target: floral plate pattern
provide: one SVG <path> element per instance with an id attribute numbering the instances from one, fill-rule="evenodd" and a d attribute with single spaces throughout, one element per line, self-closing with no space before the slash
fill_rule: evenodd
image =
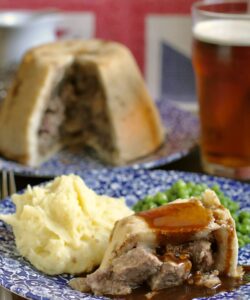
<path id="1" fill-rule="evenodd" d="M 218 184 L 227 196 L 240 203 L 240 207 L 246 209 L 250 210 L 250 184 L 243 183 L 227 179 L 191 173 L 171 171 L 162 171 L 134 170 L 119 170 L 111 172 L 104 170 L 100 171 L 96 170 L 84 175 L 85 182 L 98 193 L 118 197 L 124 196 L 128 205 L 133 205 L 138 200 L 146 195 L 155 193 L 166 189 L 180 178 L 186 181 L 192 181 L 197 183 L 202 182 L 206 183 L 210 186 Z M 11 291 L 29 299 L 40 300 L 76 300 L 80 299 L 87 300 L 103 300 L 108 298 L 81 293 L 73 290 L 66 284 L 71 277 L 67 275 L 57 276 L 47 276 L 33 268 L 27 261 L 20 257 L 16 249 L 11 228 L 0 221 L 0 284 Z M 232 292 L 224 292 L 208 298 L 196 298 L 215 300 L 223 299 L 232 300 L 238 299 L 245 300 L 249 299 L 250 293 L 250 285 L 245 285 Z M 245 247 L 240 249 L 239 254 L 239 264 L 250 265 L 250 243 Z M 9 213 L 14 212 L 15 208 L 10 199 L 5 199 L 0 204 L 0 213 Z"/>
<path id="2" fill-rule="evenodd" d="M 142 168 L 147 169 L 160 166 L 174 161 L 188 154 L 194 146 L 198 143 L 199 127 L 197 116 L 189 112 L 180 109 L 174 106 L 165 100 L 162 100 L 157 103 L 162 119 L 164 125 L 167 130 L 165 142 L 161 148 L 153 154 L 139 160 L 132 162 L 129 166 L 121 167 L 113 167 L 106 165 L 95 157 L 92 151 L 84 151 L 77 153 L 72 153 L 66 149 L 60 152 L 52 158 L 37 168 L 28 167 L 5 159 L 0 156 L 0 169 L 12 170 L 23 175 L 41 176 L 48 177 L 56 176 L 62 174 L 74 173 L 82 176 L 84 173 L 94 169 L 101 169 L 105 168 L 110 169 L 131 168 L 135 169 Z"/>

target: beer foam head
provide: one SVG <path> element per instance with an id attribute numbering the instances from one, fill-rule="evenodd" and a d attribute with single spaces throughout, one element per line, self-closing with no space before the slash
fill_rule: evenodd
<path id="1" fill-rule="evenodd" d="M 250 46 L 250 20 L 205 20 L 207 21 L 202 21 L 196 24 L 193 29 L 193 33 L 195 38 L 205 42 L 223 45 L 238 46 Z"/>

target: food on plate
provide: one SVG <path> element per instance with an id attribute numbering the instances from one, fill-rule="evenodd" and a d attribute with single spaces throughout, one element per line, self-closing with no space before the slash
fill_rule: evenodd
<path id="1" fill-rule="evenodd" d="M 71 287 L 84 292 L 91 292 L 95 294 L 112 295 L 127 295 L 135 288 L 146 282 L 153 291 L 180 285 L 186 282 L 191 285 L 197 285 L 212 288 L 220 285 L 220 275 L 237 278 L 242 276 L 242 269 L 237 266 L 238 252 L 238 246 L 235 223 L 228 210 L 222 206 L 216 194 L 211 190 L 207 189 L 199 199 L 194 197 L 184 200 L 177 200 L 163 206 L 126 217 L 116 223 L 109 243 L 100 266 L 96 271 L 83 278 L 75 278 L 70 281 Z"/>
<path id="2" fill-rule="evenodd" d="M 97 195 L 94 191 L 87 187 L 81 178 L 75 175 L 63 176 L 56 178 L 52 181 L 42 186 L 30 187 L 22 194 L 16 194 L 11 197 L 16 206 L 16 213 L 9 215 L 1 215 L 0 218 L 12 226 L 15 237 L 16 246 L 20 254 L 27 259 L 39 270 L 51 275 L 65 273 L 69 273 L 74 274 L 91 271 L 100 264 L 105 250 L 108 244 L 110 233 L 116 221 L 133 213 L 126 205 L 123 199 L 117 199 L 106 196 Z"/>
<path id="3" fill-rule="evenodd" d="M 37 166 L 49 158 L 64 146 L 81 148 L 88 147 L 94 149 L 99 158 L 108 163 L 116 165 L 124 164 L 155 151 L 164 142 L 164 131 L 158 111 L 147 90 L 142 77 L 134 59 L 129 50 L 124 46 L 118 43 L 99 40 L 75 40 L 71 41 L 62 41 L 40 46 L 29 51 L 24 57 L 19 67 L 16 77 L 0 111 L 0 153 L 7 158 L 32 166 Z"/>
<path id="4" fill-rule="evenodd" d="M 170 188 L 165 191 L 156 193 L 155 195 L 150 195 L 145 197 L 139 201 L 133 206 L 133 211 L 138 212 L 160 206 L 176 199 L 183 199 L 188 198 L 194 196 L 199 196 L 209 187 L 203 183 L 184 182 L 183 180 L 177 180 Z M 229 210 L 236 223 L 236 229 L 238 238 L 239 246 L 243 246 L 250 243 L 250 212 L 243 210 L 239 210 L 239 204 L 235 202 L 225 195 L 218 185 L 213 185 L 215 186 L 210 187 L 216 194 L 220 200 L 222 205 Z"/>

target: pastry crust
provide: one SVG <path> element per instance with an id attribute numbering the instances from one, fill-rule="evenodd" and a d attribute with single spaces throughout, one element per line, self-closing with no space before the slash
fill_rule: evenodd
<path id="1" fill-rule="evenodd" d="M 60 141 L 47 149 L 45 154 L 39 153 L 38 133 L 48 104 L 53 94 L 61 83 L 67 71 L 73 64 L 84 65 L 91 64 L 95 66 L 97 77 L 105 98 L 105 108 L 109 118 L 109 124 L 114 151 L 107 151 L 98 145 L 93 145 L 99 156 L 106 161 L 113 164 L 122 164 L 150 153 L 157 149 L 164 141 L 164 132 L 158 112 L 146 89 L 143 79 L 133 57 L 127 48 L 117 43 L 96 40 L 84 41 L 74 40 L 58 42 L 41 46 L 31 50 L 24 56 L 13 84 L 2 106 L 0 113 L 0 153 L 10 159 L 32 166 L 38 165 L 64 146 Z"/>
<path id="2" fill-rule="evenodd" d="M 214 191 L 207 189 L 204 193 L 201 199 L 192 198 L 185 200 L 176 200 L 167 204 L 169 206 L 177 204 L 184 205 L 182 204 L 193 202 L 198 204 L 197 208 L 202 207 L 206 209 L 209 214 L 210 221 L 202 229 L 199 225 L 196 230 L 194 226 L 188 234 L 188 240 L 193 241 L 205 239 L 212 234 L 216 240 L 217 248 L 215 256 L 214 269 L 218 270 L 220 274 L 223 274 L 230 277 L 240 277 L 242 274 L 241 269 L 237 267 L 238 259 L 238 242 L 234 220 L 231 215 L 228 209 L 221 205 L 220 201 Z M 133 240 L 138 244 L 142 244 L 148 247 L 156 247 L 159 240 L 159 236 L 168 236 L 169 232 L 167 229 L 161 229 L 152 227 L 145 221 L 143 212 L 125 218 L 116 223 L 111 236 L 109 245 L 106 251 L 100 268 L 107 268 L 114 257 L 130 248 L 134 247 Z M 182 234 L 181 226 L 176 234 Z M 174 216 L 165 214 L 167 218 L 171 218 Z M 185 206 L 181 209 L 185 210 Z M 168 242 L 167 237 L 165 242 Z M 193 214 L 195 217 L 195 210 Z"/>
<path id="3" fill-rule="evenodd" d="M 216 288 L 221 282 L 219 276 L 242 277 L 242 270 L 237 266 L 238 252 L 238 244 L 234 221 L 228 210 L 222 206 L 215 193 L 208 189 L 201 198 L 194 198 L 174 201 L 160 207 L 138 213 L 124 218 L 116 222 L 110 237 L 109 243 L 100 266 L 96 271 L 83 278 L 78 277 L 71 280 L 69 284 L 73 288 L 83 292 L 91 292 L 103 295 L 125 295 L 131 293 L 133 289 L 147 282 L 153 292 L 185 283 L 203 286 L 209 288 Z"/>
<path id="4" fill-rule="evenodd" d="M 231 215 L 229 210 L 222 206 L 217 196 L 214 191 L 209 189 L 204 192 L 203 198 L 203 202 L 205 206 L 212 210 L 215 223 L 219 225 L 218 229 L 214 231 L 214 235 L 218 246 L 215 264 L 217 270 L 222 274 L 226 275 L 230 277 L 239 277 L 243 274 L 241 268 L 237 266 L 238 262 L 238 241 L 235 222 Z"/>

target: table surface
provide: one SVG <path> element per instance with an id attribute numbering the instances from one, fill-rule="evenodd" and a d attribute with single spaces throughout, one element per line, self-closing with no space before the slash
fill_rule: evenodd
<path id="1" fill-rule="evenodd" d="M 174 162 L 168 164 L 156 169 L 167 170 L 173 170 L 184 171 L 193 172 L 204 173 L 202 169 L 200 157 L 199 148 L 195 147 L 188 155 Z M 25 188 L 28 184 L 33 185 L 35 185 L 44 182 L 45 180 L 44 178 L 40 178 L 38 177 L 34 178 L 27 176 L 23 177 L 25 176 L 16 175 L 16 182 L 17 190 L 19 190 Z M 20 300 L 24 299 L 24 298 L 14 295 L 13 296 L 13 300 Z"/>

